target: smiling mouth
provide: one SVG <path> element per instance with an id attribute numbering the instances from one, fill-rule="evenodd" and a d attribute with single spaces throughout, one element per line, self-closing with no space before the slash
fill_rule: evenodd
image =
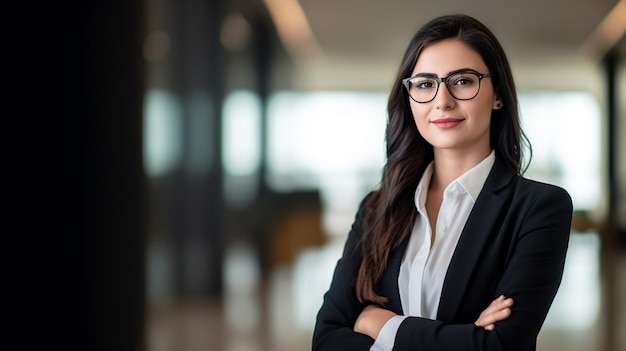
<path id="1" fill-rule="evenodd" d="M 464 121 L 464 119 L 444 118 L 430 122 L 436 125 L 438 127 L 444 129 L 452 128 L 458 125 Z"/>

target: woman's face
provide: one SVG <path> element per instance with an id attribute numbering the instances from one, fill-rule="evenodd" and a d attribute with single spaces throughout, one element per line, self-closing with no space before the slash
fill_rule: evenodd
<path id="1" fill-rule="evenodd" d="M 483 78 L 480 82 L 480 89 L 478 95 L 470 100 L 458 100 L 452 97 L 448 88 L 444 83 L 440 83 L 435 97 L 432 101 L 424 103 L 418 103 L 409 98 L 411 110 L 417 127 L 420 133 L 433 147 L 436 153 L 441 150 L 458 150 L 464 152 L 479 152 L 483 153 L 491 151 L 490 140 L 490 122 L 492 110 L 498 108 L 496 104 L 501 103 L 493 88 L 492 78 Z M 447 77 L 453 72 L 463 69 L 469 69 L 482 74 L 490 74 L 481 56 L 469 46 L 456 39 L 447 39 L 431 45 L 423 49 L 412 72 L 411 77 L 421 74 L 429 74 L 440 78 Z M 464 81 L 459 81 L 459 89 L 463 89 Z M 451 85 L 455 83 L 450 81 Z"/>

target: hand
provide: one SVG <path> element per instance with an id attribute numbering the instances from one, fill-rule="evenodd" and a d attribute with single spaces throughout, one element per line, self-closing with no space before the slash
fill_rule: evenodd
<path id="1" fill-rule="evenodd" d="M 493 300 L 491 304 L 482 312 L 478 319 L 474 324 L 477 326 L 482 327 L 486 330 L 490 331 L 494 330 L 496 322 L 504 320 L 508 318 L 511 314 L 510 308 L 514 302 L 512 298 L 507 298 L 501 294 L 497 299 Z"/>
<path id="2" fill-rule="evenodd" d="M 354 331 L 360 333 L 365 334 L 376 340 L 379 333 L 387 321 L 397 315 L 390 311 L 373 305 L 369 305 L 361 312 L 354 325 Z"/>

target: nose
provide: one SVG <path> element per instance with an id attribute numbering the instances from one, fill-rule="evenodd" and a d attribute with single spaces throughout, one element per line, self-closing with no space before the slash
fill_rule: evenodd
<path id="1" fill-rule="evenodd" d="M 438 89 L 434 102 L 437 109 L 451 109 L 454 105 L 456 100 L 452 96 L 447 85 L 443 82 L 439 84 Z"/>

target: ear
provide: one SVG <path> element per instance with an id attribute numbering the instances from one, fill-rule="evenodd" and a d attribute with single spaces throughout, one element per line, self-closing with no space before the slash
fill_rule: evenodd
<path id="1" fill-rule="evenodd" d="M 503 105 L 502 99 L 501 99 L 499 94 L 497 94 L 494 96 L 493 105 L 493 110 L 499 110 Z"/>

